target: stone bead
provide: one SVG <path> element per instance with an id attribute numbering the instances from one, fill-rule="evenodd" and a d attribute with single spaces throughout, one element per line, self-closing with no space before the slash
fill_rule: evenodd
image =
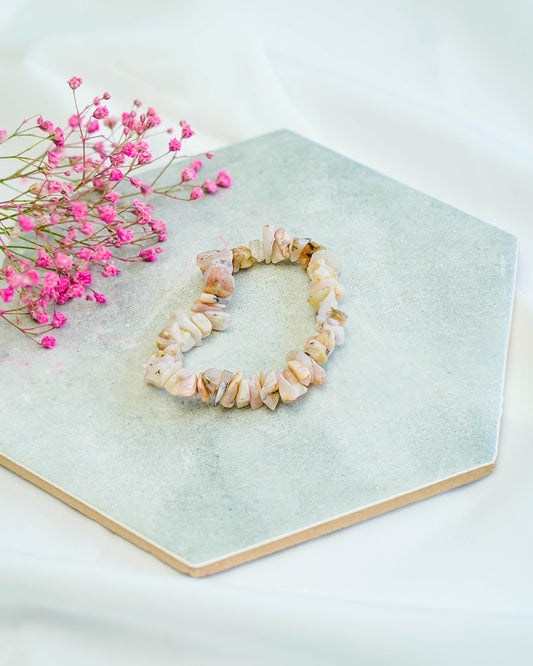
<path id="1" fill-rule="evenodd" d="M 327 313 L 333 308 L 335 308 L 338 306 L 338 302 L 333 291 L 327 287 L 327 293 L 321 297 L 322 299 L 317 309 L 317 317 L 327 317 Z"/>
<path id="2" fill-rule="evenodd" d="M 199 373 L 197 379 L 197 392 L 200 397 L 202 401 L 206 403 L 210 401 L 211 395 L 204 381 L 203 377 L 203 373 Z"/>
<path id="3" fill-rule="evenodd" d="M 300 254 L 298 258 L 300 265 L 306 270 L 310 262 L 313 253 L 319 250 L 326 249 L 312 241 L 309 241 Z"/>
<path id="4" fill-rule="evenodd" d="M 313 281 L 310 291 L 310 295 L 312 295 L 318 291 L 327 288 L 329 293 L 333 292 L 335 298 L 340 299 L 344 296 L 345 292 L 344 288 L 335 278 L 329 277 L 321 277 Z"/>
<path id="5" fill-rule="evenodd" d="M 159 334 L 155 341 L 157 347 L 161 350 L 165 350 L 171 343 L 177 343 L 181 348 L 183 341 L 182 332 L 177 322 L 168 322 L 166 327 Z"/>
<path id="6" fill-rule="evenodd" d="M 329 295 L 330 291 L 330 287 L 324 287 L 324 288 L 317 290 L 308 297 L 308 302 L 314 310 L 318 310 L 325 298 Z"/>
<path id="7" fill-rule="evenodd" d="M 234 292 L 234 279 L 231 273 L 225 267 L 219 266 L 212 266 L 204 273 L 205 281 L 204 292 L 214 294 L 222 298 L 229 298 Z"/>
<path id="8" fill-rule="evenodd" d="M 169 342 L 173 340 L 172 330 L 171 329 L 171 325 L 167 324 L 165 328 L 160 331 L 158 337 L 164 340 L 168 340 Z"/>
<path id="9" fill-rule="evenodd" d="M 299 391 L 295 385 L 291 384 L 281 372 L 276 373 L 279 396 L 283 402 L 292 402 L 297 399 L 300 395 Z"/>
<path id="10" fill-rule="evenodd" d="M 162 375 L 175 364 L 175 360 L 173 356 L 161 354 L 162 353 L 158 352 L 151 355 L 147 360 L 145 364 L 145 381 L 159 388 L 162 386 Z"/>
<path id="11" fill-rule="evenodd" d="M 182 331 L 182 341 L 179 345 L 182 352 L 185 353 L 191 349 L 196 345 L 196 341 L 192 335 L 189 331 Z"/>
<path id="12" fill-rule="evenodd" d="M 212 325 L 207 316 L 203 313 L 199 312 L 195 312 L 191 317 L 191 321 L 198 327 L 202 334 L 202 338 L 206 338 L 210 334 L 212 330 Z"/>
<path id="13" fill-rule="evenodd" d="M 194 339 L 195 343 L 199 343 L 202 338 L 202 332 L 191 320 L 182 310 L 177 310 L 171 317 L 169 321 L 170 324 L 177 323 L 181 331 L 190 333 Z"/>
<path id="14" fill-rule="evenodd" d="M 249 267 L 253 265 L 253 260 L 250 249 L 245 246 L 241 246 L 232 249 L 233 257 L 233 274 L 237 273 L 240 269 L 244 269 Z"/>
<path id="15" fill-rule="evenodd" d="M 210 396 L 214 395 L 218 390 L 221 380 L 222 376 L 222 372 L 218 369 L 214 368 L 210 368 L 201 373 L 202 380 Z"/>
<path id="16" fill-rule="evenodd" d="M 326 373 L 322 366 L 314 361 L 314 360 L 311 356 L 310 358 L 312 366 L 313 376 L 313 380 L 312 380 L 314 384 L 319 386 L 323 384 L 326 379 Z"/>
<path id="17" fill-rule="evenodd" d="M 347 319 L 347 314 L 342 311 L 335 308 L 332 308 L 328 314 L 329 317 L 339 322 L 339 325 L 344 326 L 345 323 Z"/>
<path id="18" fill-rule="evenodd" d="M 168 368 L 161 372 L 161 387 L 164 387 L 167 382 L 171 376 L 179 370 L 183 368 L 183 361 L 179 360 L 174 360 L 173 364 Z"/>
<path id="19" fill-rule="evenodd" d="M 293 361 L 297 361 L 306 367 L 310 370 L 312 370 L 312 366 L 310 357 L 307 354 L 300 350 L 292 350 L 287 353 L 286 358 L 287 365 L 288 364 Z"/>
<path id="20" fill-rule="evenodd" d="M 156 345 L 159 350 L 163 351 L 170 345 L 176 344 L 176 341 L 171 338 L 165 337 L 160 334 L 155 340 Z"/>
<path id="21" fill-rule="evenodd" d="M 231 249 L 224 249 L 222 250 L 213 250 L 199 253 L 196 258 L 197 264 L 203 274 L 210 268 L 214 266 L 224 267 L 231 272 L 233 267 L 233 257 Z"/>
<path id="22" fill-rule="evenodd" d="M 283 257 L 283 258 L 288 259 L 290 258 L 290 253 L 292 238 L 285 229 L 280 228 L 275 231 L 274 237 L 276 242 Z"/>
<path id="23" fill-rule="evenodd" d="M 324 249 L 314 252 L 307 268 L 307 272 L 312 280 L 317 270 L 322 267 L 327 267 L 326 273 L 335 279 L 338 275 L 339 269 L 338 263 L 330 254 L 327 250 Z"/>
<path id="24" fill-rule="evenodd" d="M 277 380 L 276 373 L 272 371 L 268 371 L 264 376 L 264 380 L 262 381 L 261 392 L 261 397 L 264 403 L 265 402 L 265 398 L 268 394 L 272 393 L 277 390 Z"/>
<path id="25" fill-rule="evenodd" d="M 293 373 L 290 369 L 285 369 L 282 374 L 287 381 L 297 389 L 299 396 L 303 395 L 307 392 L 308 388 L 301 383 Z"/>
<path id="26" fill-rule="evenodd" d="M 278 386 L 276 372 L 270 371 L 266 373 L 264 381 L 262 384 L 260 395 L 262 401 L 269 409 L 274 410 L 278 403 L 280 398 L 278 391 Z"/>
<path id="27" fill-rule="evenodd" d="M 267 264 L 271 262 L 271 258 L 274 241 L 274 229 L 269 225 L 263 225 L 263 231 L 262 238 L 265 261 Z"/>
<path id="28" fill-rule="evenodd" d="M 317 321 L 316 330 L 320 333 L 325 330 L 329 331 L 333 334 L 334 338 L 335 346 L 340 346 L 344 344 L 345 340 L 345 331 L 344 327 L 339 324 L 339 322 L 333 319 L 329 318 L 325 319 L 321 318 Z"/>
<path id="29" fill-rule="evenodd" d="M 224 394 L 233 375 L 234 374 L 229 371 L 225 369 L 222 373 L 220 382 L 215 398 L 215 407 L 220 402 Z"/>
<path id="30" fill-rule="evenodd" d="M 214 294 L 203 292 L 202 293 L 199 299 L 194 302 L 199 302 L 211 305 L 218 304 L 220 301 L 220 297 Z"/>
<path id="31" fill-rule="evenodd" d="M 165 388 L 169 393 L 174 388 L 175 384 L 183 379 L 183 375 L 178 374 L 185 369 L 181 365 L 172 366 L 172 367 L 170 372 L 165 373 L 164 380 L 162 383 L 162 387 Z M 186 369 L 186 377 L 193 371 L 187 370 Z"/>
<path id="32" fill-rule="evenodd" d="M 165 385 L 165 389 L 172 395 L 183 397 L 193 397 L 197 392 L 197 379 L 196 375 L 193 371 L 182 368 L 176 373 L 177 381 L 173 382 L 170 380 Z"/>
<path id="33" fill-rule="evenodd" d="M 225 330 L 228 326 L 230 321 L 230 315 L 224 312 L 212 311 L 207 310 L 204 313 L 212 325 L 212 329 L 217 331 L 221 331 Z"/>
<path id="34" fill-rule="evenodd" d="M 197 300 L 193 304 L 191 308 L 192 312 L 204 313 L 209 312 L 223 312 L 226 306 L 225 304 L 221 303 L 217 303 L 209 304 L 201 302 Z"/>
<path id="35" fill-rule="evenodd" d="M 285 259 L 277 242 L 275 241 L 272 248 L 271 261 L 271 263 L 275 264 L 279 263 Z"/>
<path id="36" fill-rule="evenodd" d="M 250 404 L 250 391 L 248 382 L 246 377 L 240 381 L 235 401 L 235 406 L 238 408 L 242 408 Z"/>
<path id="37" fill-rule="evenodd" d="M 250 406 L 252 410 L 257 409 L 261 407 L 263 403 L 261 396 L 261 385 L 259 379 L 256 375 L 246 376 L 246 379 L 248 385 L 250 397 Z"/>
<path id="38" fill-rule="evenodd" d="M 312 374 L 311 369 L 302 363 L 296 360 L 292 360 L 287 363 L 289 368 L 293 374 L 302 385 L 307 386 L 311 383 L 312 378 Z"/>
<path id="39" fill-rule="evenodd" d="M 225 408 L 229 408 L 233 407 L 236 398 L 240 383 L 243 378 L 243 374 L 240 370 L 239 372 L 235 373 L 228 384 L 227 388 L 220 400 L 220 404 Z"/>
<path id="40" fill-rule="evenodd" d="M 183 362 L 183 354 L 178 344 L 174 342 L 172 342 L 172 343 L 166 346 L 164 350 L 164 354 L 173 356 L 176 360 L 181 359 Z"/>
<path id="41" fill-rule="evenodd" d="M 294 262 L 298 261 L 301 254 L 304 248 L 310 243 L 311 239 L 309 238 L 293 238 L 290 248 L 290 261 Z"/>
<path id="42" fill-rule="evenodd" d="M 264 262 L 265 258 L 263 244 L 261 240 L 254 240 L 249 242 L 249 246 L 251 253 L 252 258 L 258 263 Z"/>
<path id="43" fill-rule="evenodd" d="M 263 404 L 265 404 L 269 409 L 274 410 L 279 402 L 280 398 L 280 396 L 278 392 L 277 391 L 272 393 L 267 394 L 263 400 Z"/>
<path id="44" fill-rule="evenodd" d="M 245 269 L 252 266 L 253 264 L 253 258 L 251 254 L 251 252 L 248 247 L 243 246 L 243 256 L 241 260 L 240 268 Z"/>
<path id="45" fill-rule="evenodd" d="M 304 351 L 313 359 L 320 365 L 327 363 L 328 357 L 325 346 L 319 342 L 314 338 L 309 338 L 304 347 Z"/>
<path id="46" fill-rule="evenodd" d="M 316 336 L 316 340 L 325 346 L 326 350 L 326 354 L 329 356 L 335 348 L 335 336 L 333 332 L 329 329 L 325 329 Z"/>

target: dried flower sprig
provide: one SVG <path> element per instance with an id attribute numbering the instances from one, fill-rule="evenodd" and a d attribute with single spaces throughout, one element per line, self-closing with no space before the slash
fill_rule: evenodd
<path id="1" fill-rule="evenodd" d="M 0 252 L 5 256 L 0 272 L 0 318 L 14 326 L 30 339 L 46 348 L 55 347 L 56 339 L 48 333 L 66 324 L 67 318 L 56 308 L 72 299 L 81 298 L 103 304 L 107 298 L 91 286 L 95 270 L 106 278 L 121 274 L 116 262 L 154 261 L 162 249 L 160 245 L 166 238 L 167 228 L 165 222 L 154 217 L 155 206 L 145 199 L 155 194 L 182 200 L 194 200 L 231 185 L 231 177 L 224 171 L 220 171 L 216 180 L 207 179 L 197 186 L 198 174 L 203 165 L 199 156 L 181 155 L 182 143 L 195 134 L 187 122 L 181 120 L 178 135 L 169 139 L 168 150 L 154 158 L 147 139 L 160 131 L 161 121 L 153 107 L 141 112 L 142 103 L 138 100 L 119 118 L 111 116 L 105 102 L 111 98 L 107 92 L 80 109 L 76 92 L 82 83 L 81 78 L 73 77 L 67 82 L 73 94 L 76 113 L 70 117 L 65 127 L 60 127 L 40 116 L 24 120 L 12 133 L 0 129 L 0 144 L 16 144 L 17 153 L 0 156 L 1 160 L 16 160 L 18 169 L 10 175 L 0 178 L 0 189 L 15 192 L 11 198 L 0 200 Z M 169 185 L 162 185 L 161 176 L 179 159 L 192 160 Z M 145 183 L 138 172 L 162 160 L 164 166 Z M 208 152 L 205 157 L 212 160 L 213 152 Z"/>

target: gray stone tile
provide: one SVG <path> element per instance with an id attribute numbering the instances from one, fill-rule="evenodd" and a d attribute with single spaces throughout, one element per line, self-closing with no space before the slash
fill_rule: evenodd
<path id="1" fill-rule="evenodd" d="M 101 308 L 82 301 L 64 307 L 70 326 L 59 333 L 56 350 L 37 349 L 4 325 L 0 330 L 0 380 L 2 385 L 0 451 L 6 464 L 16 463 L 163 551 L 179 566 L 198 568 L 343 516 L 349 516 L 391 500 L 394 506 L 420 490 L 476 470 L 489 469 L 496 459 L 518 242 L 508 234 L 298 136 L 284 130 L 221 150 L 208 169 L 226 168 L 233 176 L 233 188 L 191 203 L 158 201 L 158 216 L 169 224 L 168 240 L 157 263 L 127 266 L 120 278 L 100 282 L 111 303 Z M 197 252 L 229 244 L 230 248 L 260 237 L 265 222 L 307 236 L 328 247 L 339 262 L 347 295 L 340 305 L 348 314 L 346 347 L 336 350 L 327 366 L 328 380 L 291 405 L 280 405 L 276 411 L 226 410 L 175 398 L 144 383 L 142 364 L 153 349 L 153 339 L 173 309 L 188 309 L 204 284 L 194 262 Z M 313 330 L 314 316 L 306 301 L 309 281 L 300 267 L 259 265 L 237 274 L 231 326 L 185 356 L 187 365 L 199 370 L 212 366 L 248 372 L 283 367 L 286 350 L 300 348 Z"/>

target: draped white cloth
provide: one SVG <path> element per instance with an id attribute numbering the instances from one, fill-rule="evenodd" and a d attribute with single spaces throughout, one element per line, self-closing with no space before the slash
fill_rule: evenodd
<path id="1" fill-rule="evenodd" d="M 74 74 L 84 79 L 83 93 L 91 97 L 108 89 L 117 112 L 137 97 L 154 106 L 167 123 L 186 118 L 197 131 L 199 149 L 216 148 L 285 126 L 520 237 L 521 250 L 498 465 L 487 479 L 207 579 L 194 580 L 180 574 L 7 471 L 0 468 L 0 666 L 94 664 L 158 665 L 315 664 L 533 664 L 532 634 L 533 377 L 533 84 L 533 3 L 525 1 L 438 0 L 294 2 L 140 2 L 24 1 L 4 3 L 0 15 L 0 128 L 11 128 L 23 117 L 38 112 L 59 123 L 69 116 L 71 99 L 64 82 Z M 17 410 L 17 397 L 1 384 L 1 399 Z"/>

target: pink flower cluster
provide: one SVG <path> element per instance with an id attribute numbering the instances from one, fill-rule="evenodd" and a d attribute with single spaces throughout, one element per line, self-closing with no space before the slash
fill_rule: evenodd
<path id="1" fill-rule="evenodd" d="M 201 186 L 194 186 L 190 194 L 190 200 L 198 199 L 206 194 L 213 194 L 217 191 L 219 187 L 226 188 L 231 187 L 231 178 L 226 171 L 220 171 L 215 182 L 211 179 L 206 179 Z M 203 165 L 200 159 L 191 163 L 190 167 L 183 169 L 181 176 L 181 182 L 184 183 L 191 181 L 196 180 L 199 172 Z"/>
<path id="2" fill-rule="evenodd" d="M 36 159 L 20 158 L 29 151 L 26 145 L 16 154 L 7 156 L 20 160 L 19 168 L 14 174 L 0 180 L 19 192 L 11 199 L 0 202 L 0 250 L 5 257 L 0 272 L 0 318 L 18 329 L 29 338 L 46 348 L 55 347 L 56 339 L 48 333 L 65 325 L 68 319 L 57 307 L 81 298 L 101 304 L 106 303 L 106 296 L 93 288 L 94 279 L 120 276 L 118 264 L 138 261 L 155 262 L 167 235 L 167 224 L 154 217 L 155 206 L 144 199 L 154 194 L 185 200 L 193 200 L 231 185 L 231 178 L 225 171 L 197 186 L 198 173 L 203 165 L 200 159 L 181 155 L 183 142 L 195 135 L 188 123 L 181 120 L 179 137 L 171 138 L 168 145 L 167 162 L 148 183 L 136 173 L 155 159 L 147 139 L 150 132 L 162 123 L 153 107 L 141 112 L 142 103 L 137 99 L 130 110 L 115 118 L 101 101 L 111 99 L 108 92 L 96 98 L 80 110 L 75 93 L 82 84 L 81 78 L 73 77 L 67 82 L 76 100 L 76 111 L 63 128 L 40 116 L 25 121 L 12 133 L 0 129 L 0 144 L 8 144 L 11 139 L 34 137 L 36 143 L 42 143 L 43 132 L 49 141 L 45 151 Z M 160 177 L 177 159 L 190 159 L 190 165 L 178 171 L 171 185 L 157 185 Z M 208 152 L 205 157 L 212 160 L 214 153 Z"/>

